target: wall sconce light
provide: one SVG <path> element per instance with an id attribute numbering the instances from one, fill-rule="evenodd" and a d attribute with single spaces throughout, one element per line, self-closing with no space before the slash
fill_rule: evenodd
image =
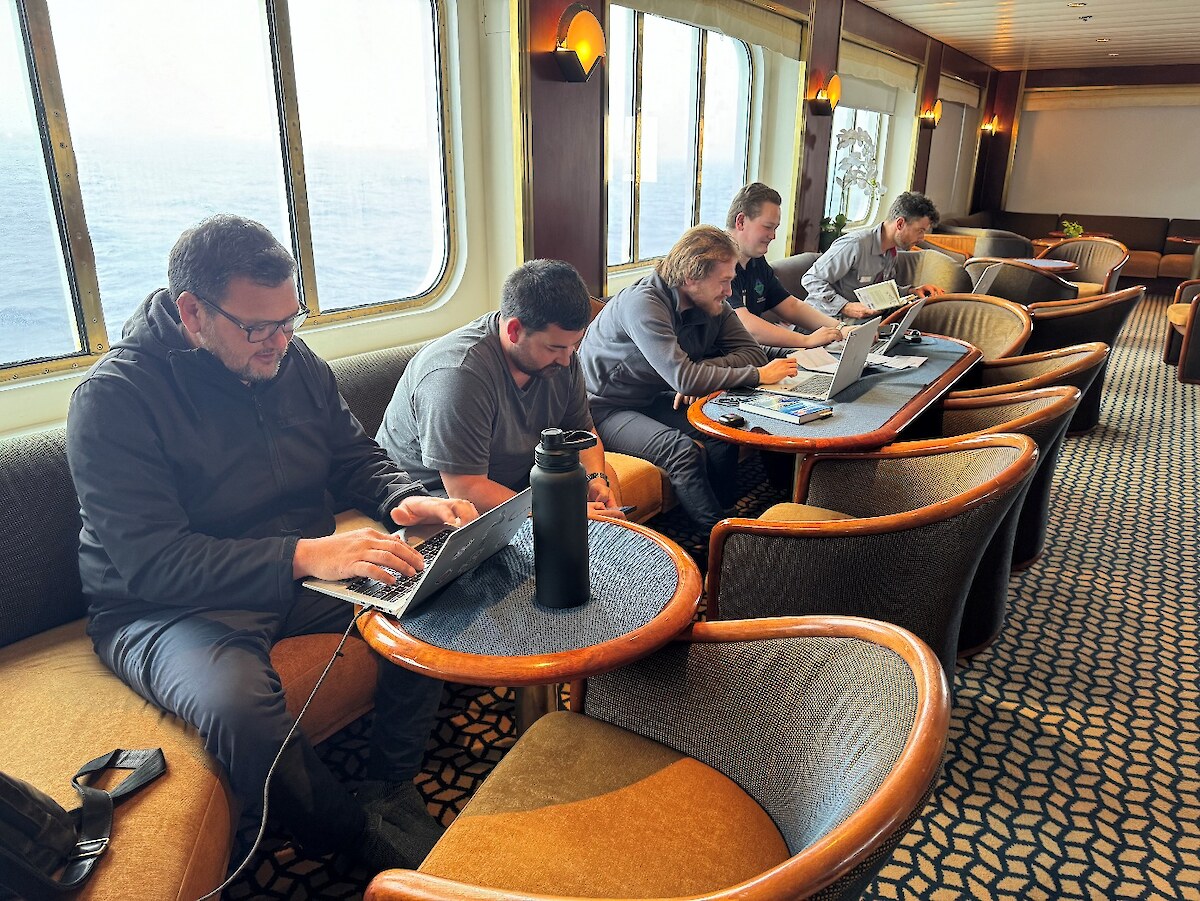
<path id="1" fill-rule="evenodd" d="M 919 118 L 920 124 L 922 128 L 932 129 L 936 128 L 940 120 L 942 113 L 942 102 L 939 98 L 932 107 L 922 112 Z"/>
<path id="2" fill-rule="evenodd" d="M 813 97 L 809 99 L 808 103 L 811 113 L 818 116 L 831 116 L 839 102 L 841 89 L 840 78 L 835 72 L 830 74 L 824 85 L 818 88 Z"/>
<path id="3" fill-rule="evenodd" d="M 999 119 L 997 114 L 989 120 L 984 122 L 981 126 L 981 130 L 984 134 L 993 135 L 999 130 Z"/>
<path id="4" fill-rule="evenodd" d="M 560 21 L 555 56 L 565 79 L 570 82 L 587 82 L 599 61 L 605 56 L 605 38 L 601 24 L 589 8 L 581 3 L 572 3 L 564 12 Z"/>

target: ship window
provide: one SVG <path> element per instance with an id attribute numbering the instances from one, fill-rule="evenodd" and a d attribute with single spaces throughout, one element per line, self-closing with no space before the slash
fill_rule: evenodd
<path id="1" fill-rule="evenodd" d="M 883 197 L 887 195 L 887 187 L 882 181 L 885 170 L 886 137 L 889 114 L 874 111 L 841 106 L 835 109 L 826 195 L 826 215 L 831 218 L 844 213 L 847 227 L 865 226 L 875 220 Z"/>
<path id="2" fill-rule="evenodd" d="M 0 252 L 0 361 L 8 378 L 87 364 L 120 334 L 124 321 L 150 292 L 166 284 L 166 261 L 173 242 L 183 230 L 215 212 L 234 212 L 263 222 L 297 258 L 299 288 L 317 323 L 427 303 L 443 283 L 451 255 L 439 11 L 432 0 L 365 0 L 346 8 L 309 0 L 254 4 L 238 0 L 175 2 L 128 0 L 118 6 L 63 0 L 29 0 L 0 18 L 0 187 L 6 201 Z"/>
<path id="3" fill-rule="evenodd" d="M 608 212 L 608 262 L 610 267 L 641 263 L 664 255 L 687 228 L 702 222 L 722 226 L 729 201 L 746 180 L 751 86 L 750 52 L 747 44 L 716 32 L 614 5 L 610 7 L 609 43 Z"/>

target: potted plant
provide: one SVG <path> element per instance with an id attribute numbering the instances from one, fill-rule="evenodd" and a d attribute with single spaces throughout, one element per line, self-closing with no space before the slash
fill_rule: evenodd
<path id="1" fill-rule="evenodd" d="M 886 192 L 886 187 L 880 182 L 875 142 L 871 134 L 861 127 L 841 130 L 838 134 L 836 149 L 838 157 L 835 168 L 838 173 L 833 182 L 840 191 L 837 208 L 840 212 L 833 216 L 827 216 L 821 222 L 819 246 L 822 251 L 826 250 L 844 231 L 848 221 L 851 191 L 855 189 L 862 190 L 871 201 Z"/>
<path id="2" fill-rule="evenodd" d="M 1080 223 L 1067 220 L 1061 221 L 1062 231 L 1067 238 L 1076 238 L 1082 236 L 1084 232 L 1084 228 Z"/>

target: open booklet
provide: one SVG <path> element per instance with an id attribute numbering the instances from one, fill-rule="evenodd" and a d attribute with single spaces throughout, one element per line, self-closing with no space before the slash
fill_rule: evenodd
<path id="1" fill-rule="evenodd" d="M 888 280 L 855 289 L 856 299 L 874 312 L 886 312 L 910 302 L 916 299 L 916 295 L 912 294 L 901 296 L 895 280 Z"/>

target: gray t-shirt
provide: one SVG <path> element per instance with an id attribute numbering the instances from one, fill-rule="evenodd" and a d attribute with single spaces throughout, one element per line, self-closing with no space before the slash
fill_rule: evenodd
<path id="1" fill-rule="evenodd" d="M 570 365 L 547 378 L 533 377 L 524 389 L 517 387 L 508 368 L 499 337 L 499 312 L 492 312 L 440 338 L 418 352 L 406 368 L 383 419 L 376 440 L 402 468 L 432 491 L 442 489 L 441 472 L 465 475 L 482 475 L 515 491 L 527 487 L 534 449 L 544 428 L 593 430 L 583 375 L 576 355 Z"/>

